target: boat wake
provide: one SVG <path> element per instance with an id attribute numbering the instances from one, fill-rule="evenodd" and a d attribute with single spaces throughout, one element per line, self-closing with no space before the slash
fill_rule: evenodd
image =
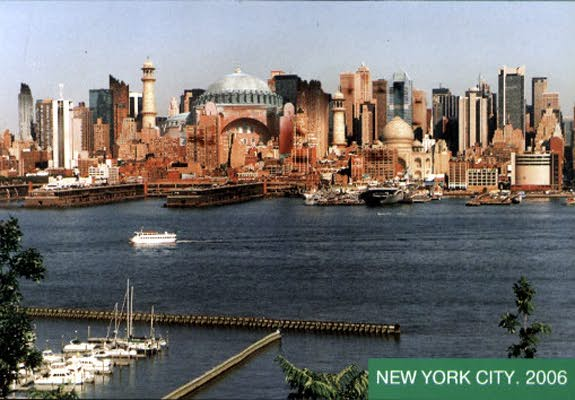
<path id="1" fill-rule="evenodd" d="M 223 243 L 223 241 L 221 240 L 198 240 L 185 239 L 181 240 L 177 240 L 176 242 L 177 244 L 184 243 L 203 243 L 201 244 L 210 243 Z"/>

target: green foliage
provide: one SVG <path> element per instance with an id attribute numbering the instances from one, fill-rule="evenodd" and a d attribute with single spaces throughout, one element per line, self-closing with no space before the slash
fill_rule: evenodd
<path id="1" fill-rule="evenodd" d="M 59 386 L 56 390 L 50 391 L 35 391 L 31 392 L 30 396 L 32 399 L 49 400 L 76 400 L 79 398 L 74 390 L 66 391 L 64 386 Z"/>
<path id="2" fill-rule="evenodd" d="M 513 286 L 513 290 L 516 298 L 515 303 L 517 310 L 517 314 L 509 313 L 502 314 L 499 326 L 505 329 L 509 334 L 518 334 L 519 342 L 508 347 L 508 358 L 534 358 L 537 351 L 536 347 L 539 342 L 539 337 L 544 334 L 551 334 L 551 329 L 549 325 L 539 322 L 535 322 L 529 325 L 529 318 L 534 311 L 533 299 L 536 293 L 535 289 L 531 285 L 523 275 Z"/>
<path id="3" fill-rule="evenodd" d="M 19 363 L 24 362 L 28 368 L 36 368 L 41 363 L 41 355 L 34 347 L 34 335 L 30 320 L 20 304 L 22 297 L 19 286 L 20 279 L 26 279 L 38 282 L 43 279 L 45 271 L 41 255 L 34 249 L 22 249 L 21 242 L 22 235 L 16 218 L 11 218 L 5 221 L 0 221 L 0 397 L 6 397 L 9 391 L 9 385 L 15 379 Z"/>
<path id="4" fill-rule="evenodd" d="M 320 399 L 335 400 L 367 399 L 368 379 L 368 375 L 367 371 L 361 370 L 355 365 L 351 365 L 345 368 L 337 374 L 323 373 L 315 372 L 306 368 L 302 369 L 296 367 L 279 354 L 275 360 L 279 364 L 283 371 L 287 382 L 292 392 L 289 396 L 290 399 L 306 400 L 316 400 Z"/>

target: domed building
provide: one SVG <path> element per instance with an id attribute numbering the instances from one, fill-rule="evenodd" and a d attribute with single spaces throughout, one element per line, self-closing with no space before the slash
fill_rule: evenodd
<path id="1" fill-rule="evenodd" d="M 398 156 L 398 171 L 408 172 L 413 179 L 420 180 L 431 174 L 433 170 L 432 165 L 432 155 L 430 151 L 425 151 L 421 142 L 415 139 L 414 133 L 412 127 L 397 115 L 391 121 L 387 123 L 384 129 L 382 139 L 384 145 L 397 150 Z"/>
<path id="2" fill-rule="evenodd" d="M 195 104 L 195 120 L 199 122 L 199 116 L 209 114 L 218 116 L 218 159 L 219 164 L 229 163 L 233 168 L 245 165 L 245 157 L 251 149 L 261 143 L 266 144 L 271 140 L 277 143 L 279 135 L 279 117 L 282 107 L 282 98 L 270 90 L 266 82 L 243 72 L 238 68 L 231 74 L 227 75 L 210 85 L 206 91 L 198 99 Z"/>

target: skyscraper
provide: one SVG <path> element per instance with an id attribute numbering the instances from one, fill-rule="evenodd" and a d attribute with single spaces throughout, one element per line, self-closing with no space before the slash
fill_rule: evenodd
<path id="1" fill-rule="evenodd" d="M 478 143 L 481 143 L 482 147 L 486 148 L 488 144 L 488 114 L 487 99 L 482 97 L 480 89 L 476 87 L 467 91 L 465 96 L 459 99 L 459 138 L 458 151 L 460 155 L 468 148 L 473 146 Z"/>
<path id="2" fill-rule="evenodd" d="M 361 144 L 366 145 L 371 143 L 376 135 L 376 131 L 377 120 L 374 96 L 373 83 L 371 79 L 371 73 L 368 67 L 362 62 L 355 73 L 351 72 L 345 72 L 340 74 L 340 90 L 344 97 L 344 101 L 347 136 Z"/>
<path id="3" fill-rule="evenodd" d="M 459 116 L 459 96 L 452 95 L 451 91 L 447 88 L 440 88 L 432 89 L 432 116 L 434 125 L 433 128 L 433 136 L 436 140 L 441 139 L 445 140 L 450 151 L 455 155 L 459 148 L 458 120 Z"/>
<path id="4" fill-rule="evenodd" d="M 80 149 L 83 151 L 88 151 L 90 155 L 94 150 L 93 127 L 91 114 L 89 108 L 86 107 L 84 102 L 80 102 L 77 106 L 73 108 L 73 125 L 75 133 L 80 135 Z"/>
<path id="5" fill-rule="evenodd" d="M 112 96 L 109 89 L 89 89 L 89 106 L 92 118 L 92 124 L 96 123 L 98 118 L 102 119 L 103 123 L 111 124 L 113 116 L 112 109 Z"/>
<path id="6" fill-rule="evenodd" d="M 123 120 L 129 116 L 129 106 L 130 102 L 129 97 L 129 86 L 122 81 L 118 80 L 111 75 L 109 75 L 109 88 L 112 99 L 112 114 L 113 116 L 110 128 L 110 145 L 111 145 L 114 157 L 117 157 L 117 152 L 116 141 L 121 132 Z"/>
<path id="7" fill-rule="evenodd" d="M 545 107 L 543 99 L 543 95 L 547 90 L 547 77 L 533 77 L 532 80 L 532 99 L 533 115 L 531 116 L 532 126 L 536 131 L 540 120 Z"/>
<path id="8" fill-rule="evenodd" d="M 21 83 L 20 92 L 18 96 L 19 118 L 19 130 L 15 140 L 20 141 L 32 141 L 32 130 L 34 107 L 31 91 L 28 85 L 24 83 Z"/>
<path id="9" fill-rule="evenodd" d="M 154 75 L 155 68 L 151 60 L 147 59 L 142 68 L 143 75 L 141 79 L 143 83 L 142 112 L 142 128 L 144 129 L 156 127 L 156 119 L 155 90 L 154 88 L 156 79 Z"/>
<path id="10" fill-rule="evenodd" d="M 525 135 L 525 105 L 524 88 L 525 66 L 514 68 L 504 66 L 499 69 L 498 84 L 498 128 L 503 129 L 506 124 L 511 124 L 513 128 L 522 130 Z"/>
<path id="11" fill-rule="evenodd" d="M 388 104 L 387 121 L 391 121 L 397 115 L 410 125 L 413 123 L 412 110 L 412 102 L 413 84 L 406 72 L 393 73 L 393 81 L 389 84 L 388 91 Z"/>
<path id="12" fill-rule="evenodd" d="M 36 139 L 40 148 L 47 151 L 52 146 L 53 126 L 53 121 L 52 123 L 53 115 L 52 109 L 53 99 L 45 99 L 43 100 L 37 100 L 36 105 Z"/>
<path id="13" fill-rule="evenodd" d="M 53 125 L 52 146 L 52 153 L 53 167 L 71 169 L 72 167 L 72 161 L 74 157 L 73 152 L 74 144 L 71 125 L 72 121 L 72 101 L 61 98 L 52 102 L 52 121 Z"/>
<path id="14" fill-rule="evenodd" d="M 375 101 L 376 105 L 376 137 L 379 138 L 383 136 L 383 131 L 385 126 L 387 122 L 387 86 L 388 82 L 384 79 L 380 79 L 373 81 L 373 97 Z"/>
<path id="15" fill-rule="evenodd" d="M 419 90 L 415 89 L 413 92 L 413 127 L 416 139 L 422 140 L 424 135 L 428 133 L 427 130 L 427 109 L 426 94 L 423 90 Z"/>
<path id="16" fill-rule="evenodd" d="M 129 95 L 130 104 L 129 107 L 129 117 L 134 119 L 138 118 L 139 114 L 141 113 L 142 105 L 142 94 L 137 92 L 130 92 Z"/>

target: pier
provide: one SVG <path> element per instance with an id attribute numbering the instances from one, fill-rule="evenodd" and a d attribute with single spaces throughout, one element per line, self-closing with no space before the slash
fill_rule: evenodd
<path id="1" fill-rule="evenodd" d="M 281 335 L 279 331 L 273 333 L 266 336 L 235 355 L 231 357 L 215 367 L 206 372 L 199 377 L 180 387 L 163 397 L 162 399 L 180 399 L 198 391 L 213 380 L 221 376 L 229 370 L 253 355 L 260 350 L 269 345 L 281 339 Z"/>
<path id="2" fill-rule="evenodd" d="M 288 319 L 273 319 L 261 317 L 213 316 L 181 314 L 158 314 L 154 313 L 154 323 L 205 327 L 276 330 L 316 333 L 322 333 L 347 335 L 400 336 L 400 324 L 377 324 L 358 322 L 300 320 Z M 26 309 L 29 316 L 33 318 L 102 320 L 107 321 L 114 319 L 114 312 L 82 309 L 54 308 L 46 308 L 30 307 Z M 134 312 L 132 321 L 141 322 L 149 322 L 152 314 Z"/>
<path id="3" fill-rule="evenodd" d="M 265 192 L 264 183 L 246 183 L 248 184 L 224 185 L 208 188 L 182 190 L 174 193 L 167 196 L 165 207 L 176 208 L 217 206 L 242 202 L 263 197 Z"/>
<path id="4" fill-rule="evenodd" d="M 135 184 L 128 184 L 108 185 L 85 187 L 50 190 L 38 189 L 31 192 L 24 198 L 24 207 L 33 208 L 51 208 L 78 207 L 105 204 L 119 202 L 128 200 L 143 199 L 145 196 L 145 188 L 144 184 L 133 183 Z"/>

